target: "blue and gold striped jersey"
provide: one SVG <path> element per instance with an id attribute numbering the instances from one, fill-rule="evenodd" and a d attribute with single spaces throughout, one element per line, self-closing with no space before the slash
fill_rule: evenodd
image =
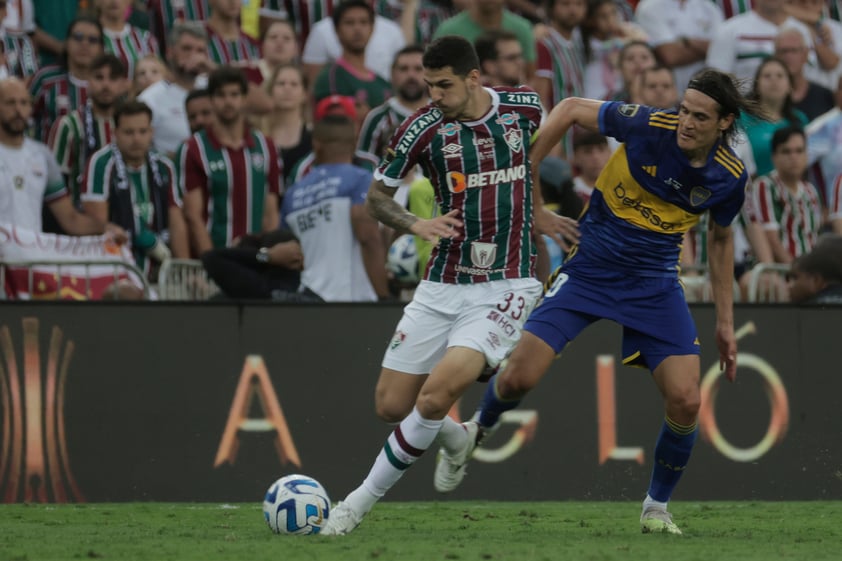
<path id="1" fill-rule="evenodd" d="M 677 276 L 683 234 L 698 222 L 705 212 L 709 212 L 712 219 L 722 226 L 729 226 L 742 206 L 748 177 L 743 164 L 730 148 L 721 143 L 715 144 L 704 167 L 692 167 L 677 143 L 678 114 L 674 111 L 664 111 L 638 105 L 610 102 L 601 107 L 599 117 L 600 132 L 623 142 L 610 159 L 598 179 L 588 207 L 580 222 L 581 242 L 566 266 L 587 276 L 605 276 L 606 269 L 618 274 L 657 277 Z"/>

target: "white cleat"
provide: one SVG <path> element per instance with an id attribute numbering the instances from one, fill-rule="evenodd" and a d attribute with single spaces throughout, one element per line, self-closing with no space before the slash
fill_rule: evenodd
<path id="1" fill-rule="evenodd" d="M 682 535 L 682 532 L 672 520 L 672 515 L 665 510 L 654 508 L 649 508 L 644 510 L 640 519 L 642 533 L 666 533 L 676 535 Z"/>
<path id="2" fill-rule="evenodd" d="M 363 516 L 358 514 L 345 502 L 338 502 L 331 511 L 328 518 L 327 524 L 321 529 L 320 534 L 329 536 L 346 535 L 355 529 L 361 523 Z"/>
<path id="3" fill-rule="evenodd" d="M 454 455 L 448 454 L 444 448 L 440 449 L 434 474 L 434 487 L 436 491 L 443 493 L 451 492 L 459 486 L 467 472 L 467 464 L 477 445 L 479 430 L 479 425 L 473 421 L 462 423 L 467 432 L 467 438 L 465 447 Z"/>

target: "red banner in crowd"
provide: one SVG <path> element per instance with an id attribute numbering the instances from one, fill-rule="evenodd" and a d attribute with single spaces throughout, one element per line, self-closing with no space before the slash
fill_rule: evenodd
<path id="1" fill-rule="evenodd" d="M 16 226 L 0 223 L 0 272 L 6 297 L 10 299 L 42 299 L 93 300 L 100 299 L 111 284 L 120 280 L 127 280 L 139 283 L 128 267 L 135 264 L 128 246 L 118 246 L 107 235 L 95 236 L 69 236 L 41 233 Z"/>

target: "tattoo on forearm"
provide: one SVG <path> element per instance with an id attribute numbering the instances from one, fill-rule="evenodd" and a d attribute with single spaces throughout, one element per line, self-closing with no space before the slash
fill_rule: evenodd
<path id="1" fill-rule="evenodd" d="M 404 233 L 408 233 L 411 225 L 418 221 L 418 217 L 412 214 L 391 198 L 380 195 L 372 196 L 370 195 L 368 199 L 370 212 L 372 216 L 384 224 Z"/>

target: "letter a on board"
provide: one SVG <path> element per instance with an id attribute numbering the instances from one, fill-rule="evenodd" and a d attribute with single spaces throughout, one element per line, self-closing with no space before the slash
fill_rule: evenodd
<path id="1" fill-rule="evenodd" d="M 215 460 L 214 467 L 218 467 L 224 463 L 234 464 L 239 446 L 239 432 L 261 432 L 274 431 L 276 435 L 275 443 L 281 464 L 291 463 L 298 467 L 302 467 L 300 459 L 262 357 L 258 355 L 250 355 L 246 358 Z M 252 399 L 257 396 L 265 416 L 261 418 L 248 418 Z"/>

